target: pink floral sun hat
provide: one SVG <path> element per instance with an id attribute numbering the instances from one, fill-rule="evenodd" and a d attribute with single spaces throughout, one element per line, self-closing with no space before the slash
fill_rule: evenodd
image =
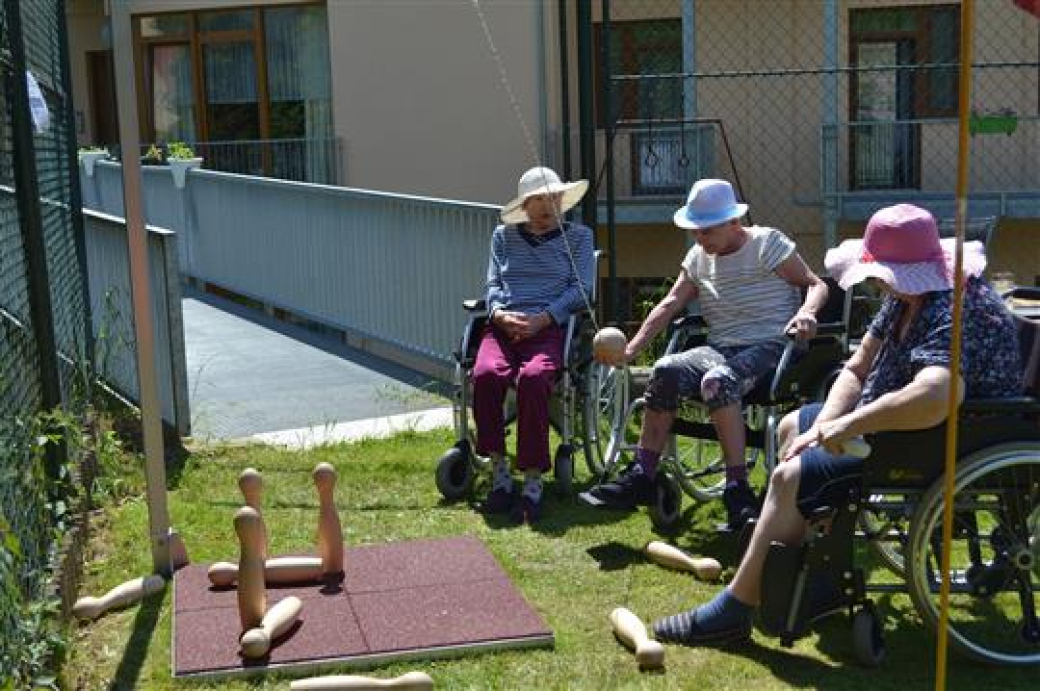
<path id="1" fill-rule="evenodd" d="M 867 225 L 862 240 L 847 240 L 827 252 L 824 263 L 828 271 L 844 290 L 868 278 L 878 278 L 900 293 L 914 295 L 935 291 L 950 290 L 953 286 L 953 278 L 956 240 L 952 238 L 940 240 L 936 220 L 928 211 L 910 204 L 899 204 L 881 209 L 872 216 Z M 966 277 L 977 277 L 985 270 L 986 260 L 982 243 L 973 241 L 964 243 L 963 271 Z"/>

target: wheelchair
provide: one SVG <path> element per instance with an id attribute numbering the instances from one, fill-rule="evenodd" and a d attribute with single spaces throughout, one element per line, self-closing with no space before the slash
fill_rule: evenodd
<path id="1" fill-rule="evenodd" d="M 743 398 L 747 455 L 746 460 L 750 470 L 761 460 L 768 475 L 777 462 L 777 427 L 784 414 L 805 402 L 822 398 L 839 372 L 848 351 L 846 332 L 848 304 L 845 293 L 830 279 L 824 279 L 829 289 L 828 301 L 818 316 L 817 334 L 806 343 L 789 338 L 772 380 L 764 380 Z M 661 532 L 669 532 L 675 529 L 681 516 L 683 493 L 702 503 L 720 497 L 724 488 L 724 465 L 717 443 L 718 437 L 705 406 L 696 400 L 683 401 L 671 429 L 670 439 L 662 454 L 649 511 L 652 525 Z M 617 400 L 604 411 L 621 413 L 610 424 L 611 430 L 602 482 L 633 460 L 646 402 L 642 394 L 629 402 L 628 394 L 644 392 L 652 368 L 630 368 L 614 390 Z M 707 326 L 700 316 L 688 315 L 672 321 L 665 356 L 707 343 Z"/>
<path id="2" fill-rule="evenodd" d="M 946 424 L 927 430 L 866 435 L 872 451 L 865 462 L 863 482 L 838 506 L 821 508 L 811 521 L 802 545 L 772 544 L 767 557 L 760 610 L 760 628 L 790 647 L 818 618 L 845 610 L 851 614 L 853 646 L 858 661 L 870 667 L 879 664 L 885 653 L 879 614 L 867 595 L 876 592 L 908 592 L 916 612 L 936 632 L 940 624 L 940 590 L 944 557 L 948 559 L 950 586 L 947 629 L 951 646 L 970 658 L 990 664 L 1040 665 L 1040 619 L 1036 608 L 1040 595 L 1040 323 L 1018 318 L 1020 345 L 1026 370 L 1024 395 L 1013 399 L 965 400 L 958 413 L 958 456 L 952 500 L 953 520 L 952 544 L 944 555 L 941 524 L 947 507 L 943 485 Z M 856 563 L 857 547 L 865 542 L 881 557 L 880 562 L 899 577 L 895 581 L 868 583 L 868 569 Z M 824 610 L 812 595 L 813 585 L 824 584 L 837 595 Z M 864 530 L 863 513 L 870 513 L 872 530 Z"/>
<path id="3" fill-rule="evenodd" d="M 614 408 L 625 394 L 618 387 L 623 385 L 618 370 L 595 362 L 592 357 L 592 341 L 595 331 L 594 322 L 585 310 L 571 315 L 566 324 L 562 367 L 550 399 L 550 428 L 561 438 L 553 458 L 553 474 L 557 489 L 563 494 L 572 494 L 575 474 L 575 457 L 581 454 L 590 473 L 596 475 L 602 472 L 609 442 L 609 421 L 619 417 Z M 476 434 L 471 419 L 472 375 L 481 336 L 487 323 L 487 309 L 485 300 L 467 300 L 462 305 L 469 315 L 455 358 L 453 407 L 456 443 L 438 459 L 435 475 L 437 488 L 446 500 L 455 501 L 471 495 L 478 476 L 491 472 L 490 459 L 476 454 Z M 515 390 L 511 390 L 505 402 L 507 426 L 516 420 Z M 595 289 L 590 298 L 595 305 Z"/>

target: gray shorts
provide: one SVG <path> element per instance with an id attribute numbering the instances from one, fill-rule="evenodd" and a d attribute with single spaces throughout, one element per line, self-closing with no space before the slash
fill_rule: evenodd
<path id="1" fill-rule="evenodd" d="M 764 378 L 773 374 L 779 364 L 785 345 L 782 341 L 771 341 L 745 346 L 699 346 L 683 352 L 665 356 L 656 362 L 645 395 L 647 406 L 654 410 L 672 412 L 677 410 L 680 399 L 691 399 L 703 401 L 711 411 L 737 403 Z"/>

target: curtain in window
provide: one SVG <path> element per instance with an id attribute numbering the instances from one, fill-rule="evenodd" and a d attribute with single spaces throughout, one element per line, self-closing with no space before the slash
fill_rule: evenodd
<path id="1" fill-rule="evenodd" d="M 151 50 L 152 64 L 152 99 L 155 135 L 158 141 L 173 141 L 177 140 L 191 142 L 196 141 L 195 122 L 195 109 L 192 85 L 190 52 L 187 44 L 153 46 Z"/>
<path id="2" fill-rule="evenodd" d="M 314 182 L 337 182 L 335 174 L 336 153 L 333 149 L 327 21 L 325 7 L 280 7 L 266 10 L 265 22 L 271 138 L 300 140 L 282 149 L 285 153 L 276 157 L 275 166 L 303 165 L 305 169 L 303 179 Z"/>

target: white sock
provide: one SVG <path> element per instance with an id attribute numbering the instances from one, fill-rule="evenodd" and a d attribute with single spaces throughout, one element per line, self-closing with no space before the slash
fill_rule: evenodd
<path id="1" fill-rule="evenodd" d="M 532 470 L 525 471 L 525 478 L 523 490 L 523 494 L 532 501 L 536 502 L 540 500 L 542 493 L 543 486 L 540 471 Z"/>
<path id="2" fill-rule="evenodd" d="M 492 454 L 493 474 L 493 490 L 503 489 L 512 492 L 513 480 L 510 471 L 509 465 L 505 457 L 499 454 Z"/>

